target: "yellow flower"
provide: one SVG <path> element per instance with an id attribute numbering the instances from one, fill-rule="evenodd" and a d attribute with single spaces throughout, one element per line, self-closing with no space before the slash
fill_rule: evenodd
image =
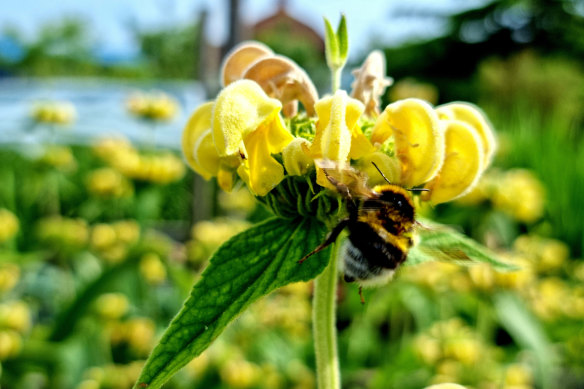
<path id="1" fill-rule="evenodd" d="M 315 109 L 318 117 L 318 121 L 316 125 L 316 134 L 310 150 L 312 157 L 316 159 L 319 158 L 341 162 L 347 162 L 349 157 L 356 159 L 372 151 L 372 147 L 357 125 L 359 118 L 363 112 L 365 107 L 360 101 L 349 97 L 345 91 L 339 90 L 332 96 L 320 99 L 315 105 Z"/>
<path id="2" fill-rule="evenodd" d="M 245 181 L 252 192 L 259 196 L 265 195 L 279 183 L 284 177 L 284 170 L 282 165 L 270 155 L 282 152 L 285 146 L 293 140 L 292 136 L 287 130 L 279 113 L 282 108 L 280 100 L 269 98 L 258 84 L 249 80 L 241 80 L 232 83 L 223 90 L 217 98 L 213 112 L 212 128 L 214 142 L 220 157 L 230 159 L 240 157 L 240 163 L 237 169 L 239 176 Z"/>
<path id="3" fill-rule="evenodd" d="M 20 225 L 18 218 L 11 212 L 5 209 L 0 208 L 0 243 L 4 242 L 11 239 L 18 233 Z"/>
<path id="4" fill-rule="evenodd" d="M 484 165 L 485 167 L 489 165 L 493 157 L 496 150 L 496 140 L 492 126 L 488 121 L 485 114 L 479 108 L 472 104 L 464 102 L 455 102 L 447 104 L 435 108 L 441 120 L 459 120 L 473 127 L 478 134 L 482 142 L 482 146 L 484 151 Z"/>
<path id="5" fill-rule="evenodd" d="M 96 300 L 95 305 L 95 309 L 99 316 L 105 319 L 114 320 L 119 319 L 128 312 L 130 304 L 127 297 L 121 293 L 107 293 L 102 295 Z"/>
<path id="6" fill-rule="evenodd" d="M 217 175 L 219 168 L 219 156 L 213 142 L 211 127 L 212 112 L 214 103 L 211 101 L 203 104 L 197 108 L 190 118 L 185 128 L 182 138 L 182 150 L 187 162 L 192 169 L 207 180 Z"/>
<path id="7" fill-rule="evenodd" d="M 444 136 L 437 114 L 429 104 L 422 100 L 412 98 L 399 101 L 388 105 L 376 121 L 370 141 L 375 145 L 380 145 L 389 140 L 393 140 L 395 147 L 394 151 L 401 165 L 401 173 L 399 183 L 407 187 L 412 187 L 423 184 L 433 178 L 440 168 L 444 159 Z"/>
<path id="8" fill-rule="evenodd" d="M 264 196 L 284 178 L 284 167 L 271 155 L 279 153 L 293 140 L 293 136 L 287 130 L 279 113 L 282 108 L 281 101 L 268 97 L 257 83 L 249 80 L 240 80 L 229 84 L 219 95 L 214 103 L 207 103 L 197 109 L 186 126 L 182 145 L 183 151 L 190 166 L 207 179 L 217 175 L 220 188 L 230 191 L 234 182 L 232 176 L 235 171 L 245 181 L 252 192 L 259 196 Z"/>
<path id="9" fill-rule="evenodd" d="M 130 113 L 138 117 L 149 120 L 162 121 L 166 121 L 172 119 L 178 111 L 178 104 L 176 100 L 167 94 L 161 92 L 143 93 L 139 92 L 131 95 L 128 99 L 126 103 L 127 108 Z"/>
<path id="10" fill-rule="evenodd" d="M 441 168 L 437 175 L 429 182 L 424 186 L 431 191 L 423 193 L 422 198 L 436 204 L 452 200 L 467 193 L 478 181 L 484 168 L 484 153 L 481 141 L 475 130 L 469 125 L 464 122 L 456 120 L 443 121 L 443 130 L 445 138 L 445 158 Z"/>
<path id="11" fill-rule="evenodd" d="M 64 101 L 47 101 L 34 104 L 31 114 L 31 117 L 36 121 L 40 123 L 63 125 L 72 123 L 76 117 L 75 107 L 71 103 Z"/>

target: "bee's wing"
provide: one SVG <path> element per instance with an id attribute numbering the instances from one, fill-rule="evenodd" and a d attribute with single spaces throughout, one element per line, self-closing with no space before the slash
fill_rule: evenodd
<path id="1" fill-rule="evenodd" d="M 364 173 L 353 168 L 348 164 L 341 164 L 335 161 L 324 159 L 315 159 L 315 165 L 323 170 L 331 184 L 335 186 L 338 192 L 342 194 L 347 190 L 349 191 L 350 195 L 354 197 L 367 198 L 376 197 L 376 193 L 371 190 L 367 185 L 367 177 Z"/>
<path id="2" fill-rule="evenodd" d="M 425 255 L 433 257 L 437 260 L 449 262 L 464 263 L 471 262 L 472 258 L 460 247 L 453 246 L 449 244 L 441 244 L 436 238 L 445 233 L 452 233 L 456 231 L 447 226 L 427 220 L 416 220 L 414 227 L 417 240 L 429 240 L 433 243 L 429 245 L 417 245 L 416 249 L 424 253 Z"/>

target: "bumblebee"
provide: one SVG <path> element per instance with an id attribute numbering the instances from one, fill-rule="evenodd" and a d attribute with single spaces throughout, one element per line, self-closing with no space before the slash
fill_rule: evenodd
<path id="1" fill-rule="evenodd" d="M 334 242 L 343 230 L 348 229 L 348 236 L 341 248 L 340 254 L 343 260 L 341 265 L 345 282 L 358 282 L 360 287 L 382 284 L 389 281 L 398 267 L 406 260 L 408 251 L 413 246 L 414 231 L 416 226 L 414 202 L 408 192 L 427 189 L 407 189 L 389 182 L 378 167 L 373 163 L 387 183 L 370 188 L 366 184 L 367 178 L 363 173 L 350 167 L 339 168 L 336 163 L 321 160 L 316 163 L 323 171 L 326 178 L 343 198 L 346 205 L 348 216 L 340 220 L 321 244 L 299 261 L 301 263 L 314 254 L 322 250 Z"/>

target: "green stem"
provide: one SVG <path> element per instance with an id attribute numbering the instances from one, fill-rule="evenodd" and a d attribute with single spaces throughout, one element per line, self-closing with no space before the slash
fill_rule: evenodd
<path id="1" fill-rule="evenodd" d="M 313 333 L 316 359 L 317 377 L 318 389 L 340 389 L 340 377 L 337 347 L 336 324 L 336 297 L 337 275 L 337 243 L 332 245 L 331 256 L 327 268 L 316 278 L 314 287 L 313 310 Z"/>
<path id="2" fill-rule="evenodd" d="M 332 92 L 333 94 L 338 90 L 340 89 L 341 81 L 342 67 L 337 68 L 331 69 L 332 81 Z"/>

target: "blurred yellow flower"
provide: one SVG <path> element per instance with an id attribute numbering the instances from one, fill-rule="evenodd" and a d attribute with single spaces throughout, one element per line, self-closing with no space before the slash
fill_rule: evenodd
<path id="1" fill-rule="evenodd" d="M 241 389 L 253 387 L 261 378 L 261 371 L 258 365 L 242 359 L 234 359 L 229 361 L 221 367 L 220 374 L 222 380 L 229 388 L 241 388 Z"/>
<path id="2" fill-rule="evenodd" d="M 98 142 L 93 148 L 94 153 L 102 159 L 113 168 L 117 170 L 126 177 L 132 179 L 152 182 L 160 184 L 166 184 L 180 180 L 185 175 L 185 167 L 181 159 L 171 152 L 162 152 L 155 154 L 142 154 L 136 150 L 127 140 L 123 139 L 104 139 Z"/>
<path id="3" fill-rule="evenodd" d="M 86 221 L 82 219 L 75 219 L 58 216 L 53 216 L 41 219 L 36 224 L 36 234 L 40 241 L 65 248 L 78 249 L 86 245 L 89 238 L 89 229 Z"/>
<path id="4" fill-rule="evenodd" d="M 0 329 L 0 362 L 16 356 L 19 354 L 22 348 L 22 339 L 21 335 L 17 332 L 13 330 L 5 329 Z"/>
<path id="5" fill-rule="evenodd" d="M 166 269 L 159 255 L 152 253 L 147 253 L 142 256 L 140 260 L 139 268 L 141 274 L 148 283 L 154 285 L 158 285 L 162 283 L 166 280 Z"/>
<path id="6" fill-rule="evenodd" d="M 76 118 L 76 111 L 74 105 L 69 102 L 63 101 L 47 101 L 35 103 L 32 109 L 31 114 L 32 119 L 40 123 L 51 124 L 64 125 L 72 123 Z"/>
<path id="7" fill-rule="evenodd" d="M 111 168 L 103 168 L 92 171 L 88 174 L 86 182 L 89 191 L 98 196 L 109 198 L 118 198 L 130 196 L 133 194 L 133 185 L 118 171 Z"/>
<path id="8" fill-rule="evenodd" d="M 505 373 L 505 378 L 504 382 L 508 387 L 513 388 L 517 387 L 520 388 L 533 388 L 533 373 L 529 367 L 524 364 L 511 364 L 507 369 Z"/>
<path id="9" fill-rule="evenodd" d="M 15 301 L 5 302 L 0 304 L 0 328 L 11 329 L 20 333 L 25 333 L 31 328 L 32 322 L 29 306 L 23 301 L 17 300 Z"/>
<path id="10" fill-rule="evenodd" d="M 492 199 L 494 207 L 510 215 L 519 221 L 529 223 L 534 222 L 543 216 L 544 210 L 545 194 L 545 190 L 541 182 L 529 170 L 519 169 L 514 169 L 506 172 L 498 183 L 497 187 Z"/>
<path id="11" fill-rule="evenodd" d="M 20 226 L 18 219 L 13 213 L 6 209 L 0 207 L 0 244 L 11 239 L 18 233 Z"/>
<path id="12" fill-rule="evenodd" d="M 58 145 L 51 145 L 46 148 L 43 153 L 38 160 L 38 162 L 44 165 L 55 168 L 62 171 L 69 172 L 76 170 L 77 166 L 77 163 L 70 147 Z"/>
<path id="13" fill-rule="evenodd" d="M 167 121 L 172 119 L 177 114 L 179 107 L 178 102 L 172 97 L 165 93 L 161 92 L 143 93 L 145 92 L 136 92 L 129 97 L 126 102 L 126 107 L 131 114 L 143 119 L 157 121 Z"/>
<path id="14" fill-rule="evenodd" d="M 125 315 L 128 311 L 130 304 L 128 298 L 124 294 L 120 293 L 106 293 L 99 296 L 95 302 L 95 308 L 97 313 L 103 318 L 109 320 L 115 320 L 119 319 Z"/>
<path id="15" fill-rule="evenodd" d="M 18 282 L 20 278 L 20 268 L 17 264 L 9 263 L 0 263 L 0 294 L 10 291 Z M 0 226 L 2 225 L 0 221 Z"/>
<path id="16" fill-rule="evenodd" d="M 406 78 L 397 82 L 396 82 L 390 90 L 389 95 L 390 101 L 393 102 L 409 98 L 415 98 L 427 101 L 428 103 L 433 104 L 437 103 L 438 99 L 438 90 L 434 85 L 421 82 L 412 78 Z"/>

